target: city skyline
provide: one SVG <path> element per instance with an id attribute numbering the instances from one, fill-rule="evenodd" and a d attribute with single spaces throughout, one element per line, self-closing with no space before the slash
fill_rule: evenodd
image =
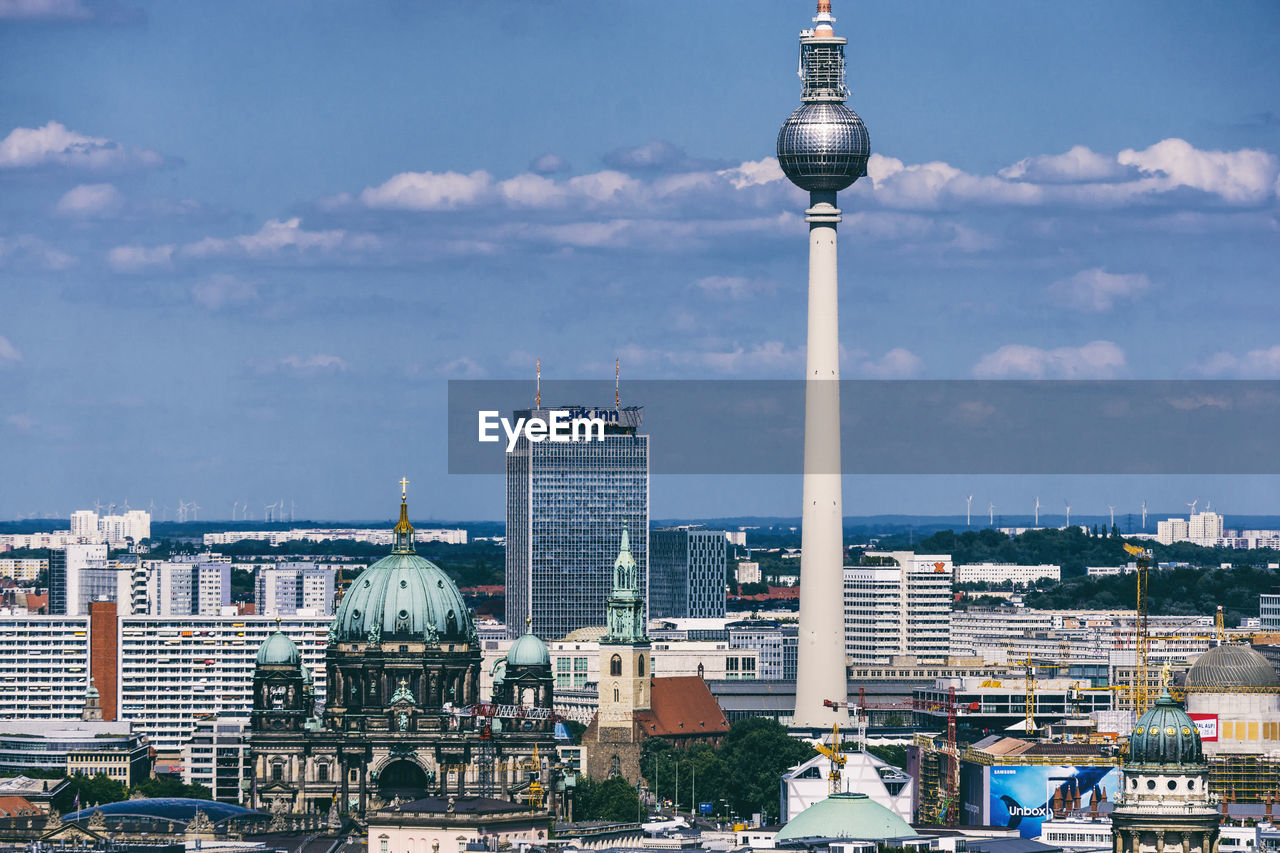
<path id="1" fill-rule="evenodd" d="M 713 7 L 595 8 L 562 3 L 481 11 L 461 6 L 282 9 L 26 3 L 0 9 L 0 88 L 8 105 L 0 135 L 0 433 L 12 488 L 0 497 L 0 517 L 89 506 L 108 495 L 179 495 L 213 508 L 262 494 L 305 502 L 310 518 L 378 517 L 388 483 L 405 474 L 421 484 L 423 517 L 500 518 L 500 479 L 446 476 L 441 426 L 446 378 L 530 378 L 538 357 L 548 377 L 608 378 L 618 356 L 626 378 L 796 378 L 804 366 L 800 192 L 786 186 L 771 155 L 776 119 L 795 104 L 792 33 L 812 9 L 797 3 L 746 3 L 731 16 Z M 860 273 L 847 281 L 841 370 L 852 378 L 1275 378 L 1280 370 L 1272 300 L 1280 130 L 1272 100 L 1280 72 L 1268 42 L 1280 15 L 1270 4 L 992 7 L 986 16 L 938 3 L 908 17 L 885 3 L 838 8 L 857 109 L 877 131 L 869 177 L 848 192 L 842 265 Z M 845 489 L 846 513 L 954 512 L 964 495 L 985 490 L 1001 514 L 1039 494 L 1056 510 L 1055 492 L 1078 506 L 1174 506 L 1211 493 L 1225 511 L 1275 512 L 1280 494 L 1275 477 L 1163 478 L 860 477 Z M 791 515 L 800 495 L 798 478 L 654 478 L 653 517 Z M 596 42 L 605 36 L 615 53 L 601 74 Z"/>

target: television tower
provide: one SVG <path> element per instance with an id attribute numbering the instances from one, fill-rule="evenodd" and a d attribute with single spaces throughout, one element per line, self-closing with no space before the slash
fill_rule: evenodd
<path id="1" fill-rule="evenodd" d="M 846 106 L 844 47 L 847 40 L 834 34 L 830 0 L 818 0 L 814 27 L 800 33 L 800 74 L 803 81 L 802 104 L 783 124 L 777 137 L 777 158 L 788 179 L 811 195 L 805 219 L 810 226 L 801 574 L 796 701 L 793 725 L 798 728 L 828 728 L 833 724 L 848 725 L 843 614 L 843 554 L 839 384 L 837 230 L 841 211 L 836 207 L 837 193 L 865 175 L 870 151 L 869 137 L 863 121 Z M 824 700 L 837 700 L 833 706 L 824 707 Z"/>

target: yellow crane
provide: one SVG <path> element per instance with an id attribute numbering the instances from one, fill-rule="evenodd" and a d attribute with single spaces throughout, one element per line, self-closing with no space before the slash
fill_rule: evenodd
<path id="1" fill-rule="evenodd" d="M 535 742 L 532 754 L 526 765 L 527 769 L 531 771 L 533 776 L 528 788 L 528 804 L 530 808 L 539 809 L 543 807 L 545 795 L 545 788 L 540 781 L 541 771 L 541 764 L 537 746 Z"/>
<path id="2" fill-rule="evenodd" d="M 1136 574 L 1137 582 L 1135 633 L 1136 656 L 1134 675 L 1134 688 L 1131 694 L 1137 715 L 1141 715 L 1146 709 L 1148 704 L 1147 665 L 1149 638 L 1147 600 L 1151 554 L 1149 550 L 1124 542 L 1124 550 L 1136 558 Z"/>
<path id="3" fill-rule="evenodd" d="M 831 794 L 841 793 L 841 785 L 842 771 L 847 759 L 841 748 L 838 723 L 833 725 L 830 745 L 820 742 L 815 745 L 814 749 L 829 759 L 831 766 L 828 777 L 829 781 L 829 790 Z"/>

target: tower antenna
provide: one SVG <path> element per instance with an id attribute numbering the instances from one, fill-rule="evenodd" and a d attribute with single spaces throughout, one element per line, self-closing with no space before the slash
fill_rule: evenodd
<path id="1" fill-rule="evenodd" d="M 540 384 L 541 375 L 540 366 L 540 357 L 536 361 L 536 382 L 535 405 L 535 409 L 540 409 L 540 399 L 541 401 Z"/>
<path id="2" fill-rule="evenodd" d="M 615 359 L 615 409 L 620 408 L 620 359 Z"/>

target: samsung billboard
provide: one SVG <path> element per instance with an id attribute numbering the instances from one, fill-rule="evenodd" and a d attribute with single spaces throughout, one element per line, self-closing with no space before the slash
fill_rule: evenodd
<path id="1" fill-rule="evenodd" d="M 996 766 L 990 768 L 988 804 L 989 824 L 1018 830 L 1022 838 L 1035 838 L 1040 836 L 1043 823 L 1081 808 L 1088 808 L 1095 798 L 1099 800 L 1113 798 L 1120 784 L 1118 767 L 1113 766 Z"/>

